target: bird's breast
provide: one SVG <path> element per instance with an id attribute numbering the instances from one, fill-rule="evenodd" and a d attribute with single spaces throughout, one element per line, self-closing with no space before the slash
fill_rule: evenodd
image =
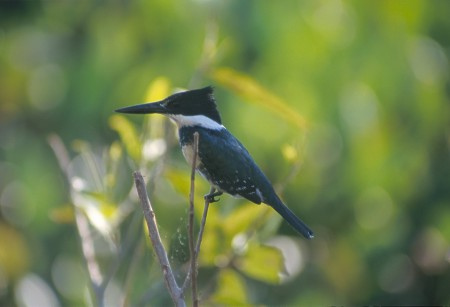
<path id="1" fill-rule="evenodd" d="M 183 144 L 181 147 L 183 155 L 188 163 L 192 166 L 193 165 L 194 155 L 194 151 L 195 153 L 194 147 L 192 143 L 188 144 Z M 197 154 L 195 167 L 198 168 L 201 162 L 199 157 L 198 154 Z"/>

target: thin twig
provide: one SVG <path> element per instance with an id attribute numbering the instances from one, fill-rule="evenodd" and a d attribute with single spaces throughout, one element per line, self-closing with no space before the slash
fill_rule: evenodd
<path id="1" fill-rule="evenodd" d="M 190 262 L 190 271 L 192 276 L 191 280 L 192 298 L 192 302 L 194 307 L 198 307 L 197 282 L 197 255 L 195 250 L 194 241 L 194 204 L 195 182 L 195 174 L 197 159 L 198 149 L 199 135 L 197 131 L 194 134 L 194 143 L 193 141 L 194 153 L 192 163 L 191 175 L 190 200 L 189 212 L 188 233 L 188 237 L 191 261 Z"/>
<path id="2" fill-rule="evenodd" d="M 148 229 L 150 238 L 155 252 L 157 256 L 164 276 L 165 282 L 175 306 L 186 306 L 181 289 L 178 287 L 165 249 L 161 241 L 158 228 L 157 229 L 156 219 L 149 198 L 148 198 L 144 180 L 140 172 L 136 171 L 134 174 L 135 183 Z"/>
<path id="3" fill-rule="evenodd" d="M 88 221 L 86 217 L 78 207 L 74 205 L 75 222 L 80 240 L 82 253 L 87 267 L 88 275 L 98 306 L 104 306 L 104 299 L 105 285 L 102 284 L 103 278 L 101 271 L 95 256 L 95 249 Z M 64 173 L 70 185 L 69 163 L 70 159 L 67 150 L 59 136 L 52 134 L 48 136 L 47 140 L 56 157 L 60 167 Z"/>
<path id="4" fill-rule="evenodd" d="M 94 245 L 89 227 L 89 223 L 85 215 L 81 211 L 81 210 L 75 207 L 74 209 L 75 215 L 75 219 L 81 243 L 82 251 L 84 259 L 85 259 L 88 272 L 94 292 L 95 293 L 98 306 L 104 306 L 104 297 L 105 287 L 102 286 L 102 282 L 103 278 L 98 264 L 95 257 L 95 250 Z"/>
<path id="5" fill-rule="evenodd" d="M 204 209 L 201 222 L 197 240 L 196 248 L 195 249 L 196 257 L 198 258 L 199 253 L 203 235 L 205 227 L 206 221 L 209 205 L 210 203 L 209 198 L 205 198 Z M 211 194 L 215 192 L 215 188 L 213 187 L 211 187 L 209 194 Z"/>
<path id="6" fill-rule="evenodd" d="M 204 208 L 202 218 L 198 235 L 195 249 L 196 261 L 198 261 L 198 256 L 200 251 L 200 248 L 204 231 L 205 228 L 207 215 L 210 202 L 209 199 L 205 198 Z M 182 291 L 184 292 L 191 279 L 192 275 L 192 272 L 191 267 L 192 269 L 191 265 L 187 274 L 182 287 Z M 210 192 L 210 194 L 214 192 L 215 190 L 212 186 Z"/>

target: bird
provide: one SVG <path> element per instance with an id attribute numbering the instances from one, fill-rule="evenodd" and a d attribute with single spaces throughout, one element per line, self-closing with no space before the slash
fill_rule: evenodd
<path id="1" fill-rule="evenodd" d="M 214 90 L 212 86 L 178 92 L 160 101 L 130 106 L 114 110 L 119 113 L 138 114 L 161 114 L 170 118 L 177 126 L 182 153 L 189 164 L 192 165 L 195 152 L 197 151 L 196 164 L 196 169 L 210 184 L 212 188 L 209 194 L 204 196 L 210 203 L 218 201 L 217 197 L 225 193 L 238 197 L 242 197 L 256 204 L 266 203 L 277 212 L 300 234 L 309 240 L 314 237 L 313 231 L 285 205 L 275 191 L 269 180 L 256 163 L 242 143 L 228 131 L 222 123 L 214 95 Z M 194 149 L 194 132 L 198 132 L 198 150 Z"/>

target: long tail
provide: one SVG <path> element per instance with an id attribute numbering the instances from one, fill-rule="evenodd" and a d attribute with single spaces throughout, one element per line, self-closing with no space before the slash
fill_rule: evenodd
<path id="1" fill-rule="evenodd" d="M 275 209 L 295 230 L 306 238 L 311 240 L 314 236 L 314 235 L 313 231 L 301 220 L 277 197 L 276 201 L 275 201 L 269 205 Z"/>

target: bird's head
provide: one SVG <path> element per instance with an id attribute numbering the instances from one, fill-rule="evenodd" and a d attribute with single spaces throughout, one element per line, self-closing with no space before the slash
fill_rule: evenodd
<path id="1" fill-rule="evenodd" d="M 120 113 L 143 114 L 150 114 L 154 113 L 163 114 L 175 121 L 179 128 L 186 126 L 201 126 L 212 129 L 219 129 L 223 128 L 221 121 L 220 115 L 217 108 L 213 94 L 213 89 L 210 85 L 208 87 L 176 93 L 160 101 L 125 107 L 115 111 Z"/>

